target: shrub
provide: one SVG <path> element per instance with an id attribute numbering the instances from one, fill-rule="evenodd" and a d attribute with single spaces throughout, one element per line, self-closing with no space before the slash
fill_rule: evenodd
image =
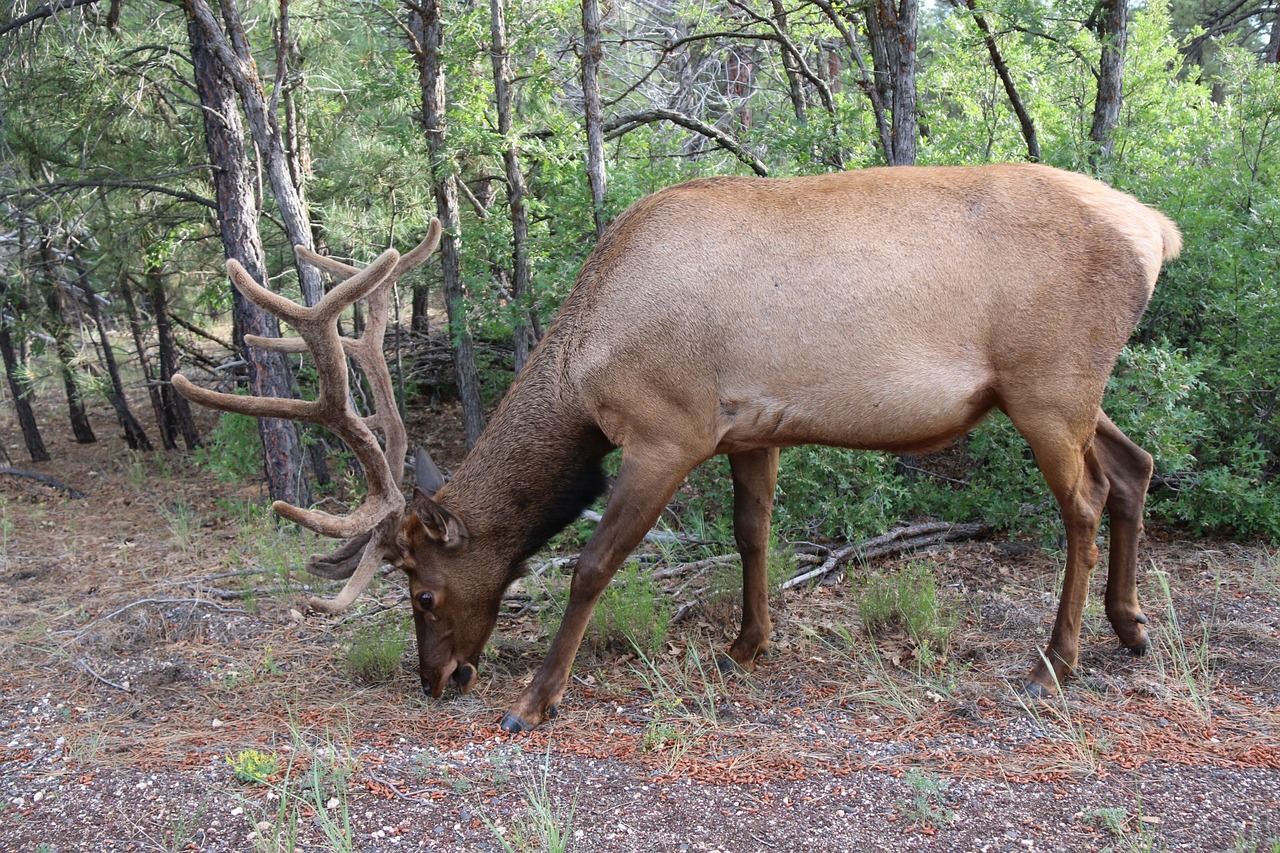
<path id="1" fill-rule="evenodd" d="M 596 607 L 592 617 L 592 639 L 598 646 L 618 651 L 630 650 L 633 646 L 647 656 L 652 656 L 660 651 L 666 639 L 671 616 L 665 597 L 652 576 L 635 563 L 627 563 L 606 589 Z"/>
<path id="2" fill-rule="evenodd" d="M 231 768 L 236 781 L 247 784 L 264 784 L 279 769 L 279 761 L 275 755 L 254 749 L 240 751 L 236 756 L 226 756 L 226 762 Z"/>
<path id="3" fill-rule="evenodd" d="M 918 661 L 924 666 L 931 665 L 937 656 L 945 653 L 957 622 L 957 616 L 948 604 L 939 598 L 932 567 L 925 562 L 912 562 L 894 574 L 874 573 L 868 578 L 859 598 L 858 609 L 864 628 L 872 635 L 896 626 L 903 629 L 915 648 Z"/>

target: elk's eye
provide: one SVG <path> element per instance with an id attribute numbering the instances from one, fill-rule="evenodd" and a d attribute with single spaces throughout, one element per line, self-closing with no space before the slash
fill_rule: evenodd
<path id="1" fill-rule="evenodd" d="M 434 597 L 432 593 L 428 591 L 418 594 L 417 599 L 419 606 L 425 611 L 431 611 L 434 605 Z"/>

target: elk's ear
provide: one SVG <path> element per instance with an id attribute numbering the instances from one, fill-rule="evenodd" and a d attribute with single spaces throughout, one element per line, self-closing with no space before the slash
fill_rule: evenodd
<path id="1" fill-rule="evenodd" d="M 411 548 L 419 537 L 424 537 L 447 551 L 454 551 L 464 547 L 469 536 L 461 519 L 431 499 L 419 488 L 415 488 L 404 526 L 404 532 Z"/>
<path id="2" fill-rule="evenodd" d="M 438 467 L 431 458 L 425 448 L 420 446 L 416 448 L 414 461 L 416 485 L 422 492 L 428 495 L 433 495 L 441 489 L 445 482 L 443 475 Z"/>

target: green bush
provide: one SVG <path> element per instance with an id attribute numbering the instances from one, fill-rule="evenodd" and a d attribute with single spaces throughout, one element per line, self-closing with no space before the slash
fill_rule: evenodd
<path id="1" fill-rule="evenodd" d="M 254 749 L 240 751 L 236 756 L 226 756 L 225 760 L 230 767 L 236 780 L 245 784 L 265 784 L 268 780 L 279 768 L 279 759 L 273 754 L 264 752 Z"/>
<path id="2" fill-rule="evenodd" d="M 225 483 L 251 480 L 262 477 L 262 447 L 257 419 L 243 414 L 222 412 L 214 428 L 205 438 L 204 444 L 194 452 L 193 459 L 203 468 L 214 473 L 218 481 Z"/>
<path id="3" fill-rule="evenodd" d="M 874 635 L 895 626 L 903 629 L 914 645 L 918 661 L 924 666 L 929 666 L 947 649 L 958 619 L 950 605 L 940 598 L 931 566 L 923 562 L 912 562 L 894 574 L 874 573 L 867 578 L 858 600 L 859 616 L 867 632 Z"/>
<path id="4" fill-rule="evenodd" d="M 651 657 L 660 652 L 666 639 L 671 615 L 666 599 L 652 575 L 635 563 L 628 563 L 618 573 L 602 595 L 592 615 L 592 630 L 589 635 L 594 645 L 616 651 L 626 651 L 634 648 Z"/>
<path id="5" fill-rule="evenodd" d="M 357 631 L 343 657 L 343 667 L 347 674 L 357 680 L 370 684 L 378 684 L 390 681 L 395 677 L 399 670 L 407 639 L 404 629 L 398 625 L 390 626 L 384 623 L 366 625 Z"/>

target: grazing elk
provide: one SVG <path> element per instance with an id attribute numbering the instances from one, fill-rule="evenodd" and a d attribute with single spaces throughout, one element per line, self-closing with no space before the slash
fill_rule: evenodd
<path id="1" fill-rule="evenodd" d="M 1152 460 L 1099 409 L 1107 377 L 1152 294 L 1162 261 L 1177 256 L 1181 240 L 1176 226 L 1163 215 L 1091 178 L 1032 164 L 978 167 L 879 168 L 793 179 L 712 178 L 679 185 L 639 200 L 616 220 L 589 258 L 556 320 L 502 401 L 478 443 L 447 485 L 429 460 L 420 465 L 420 486 L 406 507 L 395 483 L 406 449 L 380 348 L 391 281 L 434 249 L 439 229 L 404 259 L 391 249 L 362 271 L 305 253 L 308 259 L 348 280 L 310 310 L 261 289 L 233 262 L 231 276 L 248 297 L 293 324 L 320 364 L 321 398 L 314 403 L 218 396 L 175 377 L 179 390 L 201 403 L 250 414 L 314 420 L 331 427 L 355 449 L 370 478 L 370 498 L 345 519 L 276 504 L 279 513 L 332 537 L 358 537 L 330 558 L 312 559 L 313 572 L 351 579 L 336 600 L 312 605 L 330 611 L 350 604 L 385 559 L 408 574 L 424 690 L 439 698 L 449 681 L 465 692 L 474 684 L 480 653 L 494 626 L 503 592 L 521 574 L 523 561 L 605 489 L 601 458 L 620 446 L 622 459 L 602 521 L 579 558 L 565 615 L 540 670 L 501 721 L 508 732 L 527 730 L 555 713 L 593 607 L 617 569 L 646 534 L 691 468 L 717 454 L 728 454 L 734 490 L 734 532 L 743 563 L 743 625 L 725 660 L 749 671 L 771 640 L 764 562 L 781 447 L 808 443 L 899 451 L 934 449 L 972 429 L 992 408 L 1004 411 L 1028 442 L 1063 514 L 1069 549 L 1062 596 L 1046 652 L 1028 675 L 1029 691 L 1050 692 L 1077 664 L 1081 617 L 1103 508 L 1111 515 L 1111 540 L 1105 611 L 1122 644 L 1137 655 L 1148 645 L 1136 588 L 1136 554 Z M 367 424 L 348 410 L 344 351 L 373 376 L 378 414 Z M 339 340 L 334 321 L 341 309 L 370 293 L 370 327 L 361 341 Z M 255 339 L 248 344 L 301 352 L 302 342 Z M 384 454 L 369 427 L 386 435 Z"/>

